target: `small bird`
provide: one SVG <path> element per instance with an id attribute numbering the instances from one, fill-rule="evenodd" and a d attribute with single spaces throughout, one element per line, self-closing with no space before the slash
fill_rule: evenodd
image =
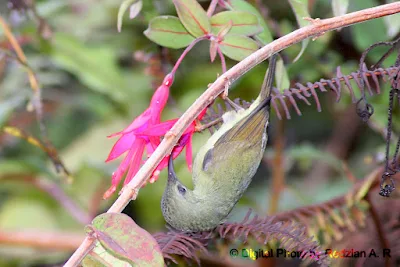
<path id="1" fill-rule="evenodd" d="M 163 215 L 167 223 L 175 229 L 190 232 L 194 232 L 210 230 L 223 223 L 235 205 L 241 197 L 249 185 L 258 168 L 264 153 L 267 141 L 267 129 L 269 118 L 271 97 L 270 96 L 276 63 L 276 54 L 270 58 L 270 64 L 260 94 L 248 109 L 244 109 L 228 111 L 222 116 L 223 122 L 219 130 L 214 133 L 200 149 L 194 160 L 192 177 L 194 188 L 190 190 L 179 181 L 174 170 L 172 156 L 169 160 L 167 185 L 162 197 L 161 206 Z"/>

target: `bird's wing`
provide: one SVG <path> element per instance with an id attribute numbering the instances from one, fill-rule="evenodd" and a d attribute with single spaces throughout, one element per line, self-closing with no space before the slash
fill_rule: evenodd
<path id="1" fill-rule="evenodd" d="M 258 140 L 261 142 L 262 138 L 268 118 L 268 110 L 266 106 L 268 102 L 266 103 L 261 103 L 254 111 L 244 118 L 219 138 L 212 148 L 206 152 L 202 165 L 203 171 L 213 171 L 213 169 L 222 166 L 222 162 L 229 160 L 234 155 L 251 148 L 255 145 L 260 145 L 253 140 Z"/>

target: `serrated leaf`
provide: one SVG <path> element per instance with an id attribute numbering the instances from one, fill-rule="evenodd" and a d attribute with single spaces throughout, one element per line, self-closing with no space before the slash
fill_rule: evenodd
<path id="1" fill-rule="evenodd" d="M 148 232 L 141 228 L 127 215 L 119 213 L 105 213 L 98 216 L 92 221 L 92 225 L 90 227 L 95 233 L 103 248 L 110 254 L 118 259 L 134 262 L 138 266 L 164 266 L 164 260 L 161 251 L 156 241 Z"/>
<path id="2" fill-rule="evenodd" d="M 252 53 L 258 50 L 258 44 L 252 39 L 248 37 L 239 35 L 231 35 L 229 34 L 224 37 L 224 40 L 220 42 L 219 46 L 224 54 L 230 58 L 237 61 L 241 61 Z"/>
<path id="3" fill-rule="evenodd" d="M 165 47 L 176 49 L 185 47 L 189 45 L 195 39 L 186 29 L 180 21 L 178 17 L 170 16 L 161 16 L 155 18 L 150 21 L 148 29 L 144 33 L 149 39 L 158 44 Z"/>
<path id="4" fill-rule="evenodd" d="M 242 11 L 251 13 L 255 15 L 258 19 L 259 23 L 262 28 L 262 32 L 256 35 L 256 38 L 262 42 L 265 45 L 272 41 L 273 40 L 272 35 L 263 17 L 255 7 L 248 2 L 243 0 L 230 0 L 227 4 L 230 8 L 231 9 L 235 11 Z"/>
<path id="5" fill-rule="evenodd" d="M 303 18 L 310 17 L 308 10 L 308 0 L 288 0 L 295 15 L 299 26 L 302 27 L 309 25 L 309 24 L 310 23 Z M 302 46 L 301 50 L 294 60 L 293 62 L 296 62 L 301 56 L 305 50 L 308 45 L 310 39 L 306 39 L 302 41 Z"/>
<path id="6" fill-rule="evenodd" d="M 131 6 L 135 5 L 137 10 L 138 7 L 139 9 L 137 13 L 139 13 L 142 5 L 142 1 L 140 0 L 126 0 L 122 2 L 119 8 L 117 18 L 117 26 L 118 32 L 122 32 L 121 31 L 123 16 L 128 8 Z"/>
<path id="7" fill-rule="evenodd" d="M 349 2 L 349 0 L 332 0 L 332 8 L 334 16 L 340 16 L 346 14 L 348 8 Z"/>
<path id="8" fill-rule="evenodd" d="M 194 0 L 173 0 L 176 9 L 180 20 L 187 30 L 189 32 L 196 37 L 204 36 L 206 34 L 210 33 L 211 27 L 208 16 L 204 10 L 198 2 Z"/>
<path id="9" fill-rule="evenodd" d="M 256 15 L 248 12 L 236 11 L 224 11 L 226 12 L 221 12 L 211 17 L 210 21 L 213 33 L 216 34 L 226 25 L 230 22 L 232 22 L 232 26 L 229 32 L 230 34 L 234 34 L 250 36 L 261 32 L 262 28 Z"/>

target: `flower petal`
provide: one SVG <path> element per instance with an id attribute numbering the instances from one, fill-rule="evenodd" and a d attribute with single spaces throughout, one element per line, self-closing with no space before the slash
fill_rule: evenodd
<path id="1" fill-rule="evenodd" d="M 167 102 L 169 95 L 169 89 L 173 83 L 174 77 L 172 73 L 166 75 L 161 86 L 158 87 L 158 88 L 153 95 L 149 107 L 151 110 L 152 115 L 151 116 L 151 121 L 154 125 L 155 124 L 160 122 L 161 113 L 165 106 Z"/>
<path id="2" fill-rule="evenodd" d="M 108 199 L 116 190 L 116 186 L 114 185 L 112 185 L 103 195 L 103 199 Z"/>
<path id="3" fill-rule="evenodd" d="M 149 158 L 156 148 L 158 146 L 156 145 L 155 144 L 151 142 L 147 142 L 146 144 L 147 158 Z"/>
<path id="4" fill-rule="evenodd" d="M 133 146 L 132 146 L 128 153 L 125 157 L 124 159 L 115 172 L 113 172 L 112 177 L 112 181 L 111 181 L 113 186 L 117 187 L 126 171 L 128 167 L 129 166 L 133 156 L 134 156 L 135 150 Z"/>
<path id="5" fill-rule="evenodd" d="M 132 147 L 132 145 L 135 140 L 135 134 L 132 132 L 131 132 L 121 136 L 114 145 L 109 154 L 105 162 L 111 161 L 112 160 L 118 157 Z"/>
<path id="6" fill-rule="evenodd" d="M 148 108 L 143 113 L 133 120 L 131 124 L 123 130 L 119 132 L 110 135 L 107 137 L 113 137 L 117 135 L 124 134 L 131 132 L 136 129 L 142 126 L 150 120 L 151 116 L 151 110 L 152 109 Z"/>
<path id="7" fill-rule="evenodd" d="M 161 113 L 165 106 L 167 102 L 169 95 L 169 87 L 163 85 L 158 88 L 154 94 L 150 104 L 151 114 L 151 122 L 155 124 L 159 122 L 160 121 Z"/>
<path id="8" fill-rule="evenodd" d="M 142 138 L 137 138 L 132 146 L 135 151 L 135 152 L 131 160 L 129 170 L 124 182 L 124 186 L 125 185 L 131 181 L 132 179 L 136 174 L 140 167 L 142 157 L 146 143 L 145 140 L 141 139 Z"/>
<path id="9" fill-rule="evenodd" d="M 203 118 L 206 113 L 207 109 L 207 107 L 202 111 L 201 112 L 198 116 L 197 119 L 200 120 Z"/>
<path id="10" fill-rule="evenodd" d="M 149 126 L 148 128 L 140 132 L 140 135 L 155 136 L 164 136 L 172 127 L 176 122 L 179 119 L 173 119 L 164 122 Z"/>

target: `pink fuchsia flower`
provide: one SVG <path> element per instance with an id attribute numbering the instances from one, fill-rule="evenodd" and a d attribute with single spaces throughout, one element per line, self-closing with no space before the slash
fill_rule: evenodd
<path id="1" fill-rule="evenodd" d="M 196 132 L 198 121 L 202 119 L 206 112 L 207 108 L 201 112 L 197 118 L 197 120 L 193 121 L 185 131 L 174 148 L 172 154 L 174 160 L 183 150 L 186 146 L 186 153 L 185 155 L 187 164 L 189 171 L 192 171 L 192 142 L 193 134 Z M 150 136 L 156 136 L 160 137 L 163 136 L 171 129 L 178 119 L 173 119 L 158 124 L 150 127 L 141 133 Z M 152 183 L 156 181 L 162 169 L 166 168 L 168 164 L 169 155 L 162 160 L 153 173 L 153 174 L 149 181 Z"/>
<path id="2" fill-rule="evenodd" d="M 173 82 L 173 74 L 168 74 L 164 79 L 163 83 L 155 92 L 151 100 L 149 107 L 140 115 L 125 129 L 117 133 L 112 134 L 108 137 L 121 136 L 114 145 L 109 154 L 106 162 L 116 159 L 124 153 L 128 151 L 128 152 L 124 159 L 117 169 L 112 175 L 112 186 L 104 193 L 103 198 L 108 198 L 114 193 L 124 174 L 127 173 L 124 183 L 124 186 L 131 181 L 139 169 L 142 162 L 142 156 L 145 150 L 147 150 L 147 154 L 151 155 L 160 142 L 160 138 L 156 136 L 152 136 L 142 135 L 141 133 L 150 127 L 159 124 L 160 122 L 161 113 L 165 106 L 169 96 L 169 89 Z"/>

